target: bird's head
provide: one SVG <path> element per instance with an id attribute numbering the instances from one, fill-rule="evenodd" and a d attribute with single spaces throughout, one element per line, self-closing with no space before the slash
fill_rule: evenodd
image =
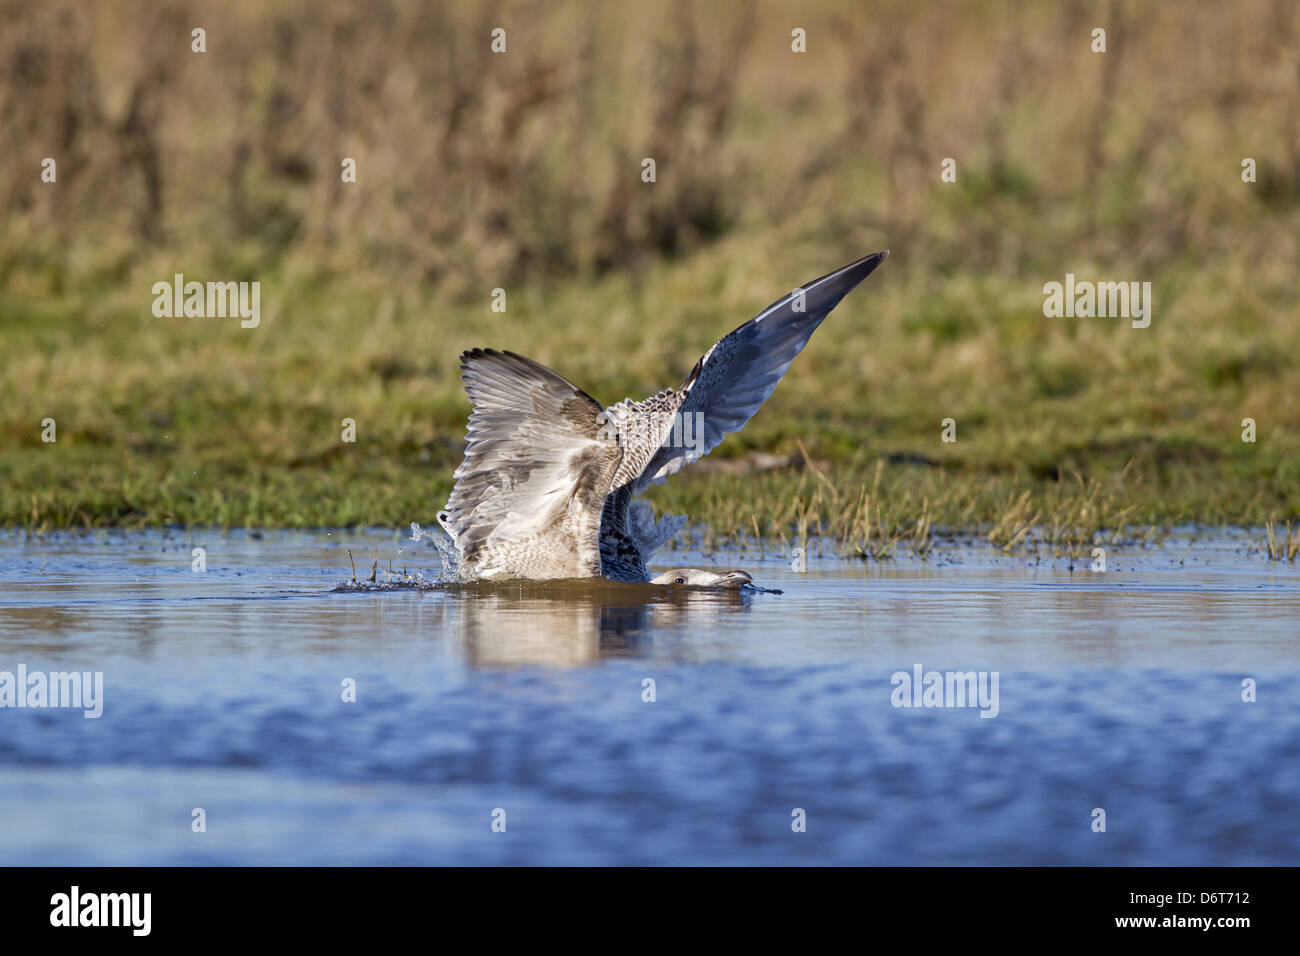
<path id="1" fill-rule="evenodd" d="M 651 580 L 650 584 L 724 588 L 736 588 L 752 583 L 752 576 L 747 572 L 740 570 L 713 571 L 694 568 L 676 568 L 660 574 Z"/>

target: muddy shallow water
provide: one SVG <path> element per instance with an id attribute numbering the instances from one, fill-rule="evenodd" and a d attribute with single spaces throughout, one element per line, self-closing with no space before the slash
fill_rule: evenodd
<path id="1" fill-rule="evenodd" d="M 0 707 L 0 863 L 1300 863 L 1300 568 L 1265 562 L 1247 546 L 1258 536 L 1221 534 L 1148 549 L 1112 548 L 1104 575 L 962 547 L 882 566 L 813 555 L 799 574 L 784 555 L 663 555 L 658 564 L 743 567 L 782 595 L 674 590 L 598 583 L 504 584 L 459 589 L 334 592 L 350 576 L 347 547 L 364 579 L 376 549 L 382 566 L 435 569 L 436 557 L 391 533 L 192 533 L 0 538 L 0 672 L 102 672 L 102 717 L 86 719 L 81 708 Z M 922 707 L 902 676 L 969 672 L 996 699 Z M 206 571 L 192 571 L 194 547 L 203 547 Z M 1105 810 L 1106 832 L 1093 832 L 1096 808 Z M 1256 701 L 1243 702 L 1243 681 L 1254 681 Z M 207 830 L 191 828 L 200 807 Z"/>

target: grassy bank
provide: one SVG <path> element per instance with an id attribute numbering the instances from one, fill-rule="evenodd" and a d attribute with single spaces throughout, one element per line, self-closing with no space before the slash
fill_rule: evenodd
<path id="1" fill-rule="evenodd" d="M 883 4 L 870 31 L 849 4 L 827 3 L 799 15 L 817 55 L 789 54 L 790 15 L 775 3 L 707 13 L 508 7 L 512 52 L 497 58 L 467 40 L 491 29 L 453 7 L 390 3 L 376 16 L 160 3 L 154 30 L 125 29 L 111 3 L 73 12 L 65 29 L 44 6 L 14 7 L 5 38 L 0 125 L 17 148 L 0 157 L 5 215 L 0 241 L 0 523 L 37 529 L 171 524 L 329 526 L 429 523 L 448 492 L 469 409 L 456 379 L 455 355 L 477 344 L 510 348 L 550 365 L 606 403 L 675 384 L 709 344 L 793 286 L 870 251 L 890 247 L 893 257 L 834 312 L 750 427 L 650 497 L 725 534 L 786 538 L 819 527 L 852 551 L 881 555 L 940 531 L 982 532 L 1006 547 L 1083 547 L 1095 532 L 1183 523 L 1258 525 L 1300 517 L 1300 303 L 1300 111 L 1295 64 L 1298 13 L 1290 4 L 1174 4 L 1137 17 L 1118 4 L 1017 4 L 995 18 L 983 7 Z M 1042 285 L 1070 272 L 1082 279 L 1151 282 L 1155 308 L 1149 329 L 1118 319 L 1044 318 Z M 154 318 L 151 286 L 179 271 L 188 278 L 260 281 L 262 321 Z M 188 25 L 204 16 L 220 60 L 188 53 Z M 1110 51 L 1089 52 L 1092 22 L 1110 24 Z M 358 156 L 358 183 L 339 183 L 338 156 Z M 61 157 L 58 184 L 39 182 L 40 157 Z M 658 182 L 640 182 L 641 157 L 657 157 Z M 941 158 L 957 158 L 957 182 L 940 182 Z M 1243 156 L 1257 160 L 1258 182 L 1241 182 Z M 82 63 L 71 76 L 52 69 L 59 56 Z M 1242 418 L 1256 420 L 1257 442 L 1242 442 Z M 491 311 L 494 288 L 506 290 L 506 312 Z M 356 420 L 356 442 L 342 441 L 343 418 Z M 42 442 L 44 419 L 56 420 L 57 442 Z M 957 441 L 940 440 L 950 417 Z"/>
<path id="2" fill-rule="evenodd" d="M 112 298 L 65 306 L 77 321 L 27 305 L 27 320 L 6 325 L 6 339 L 19 343 L 5 366 L 6 445 L 0 515 L 6 523 L 46 527 L 184 523 L 294 526 L 427 523 L 447 493 L 460 453 L 467 405 L 456 379 L 455 356 L 476 343 L 510 347 L 549 363 L 605 401 L 646 394 L 679 377 L 718 334 L 760 308 L 791 279 L 739 281 L 749 257 L 723 243 L 685 264 L 655 266 L 640 284 L 618 277 L 511 297 L 505 315 L 480 307 L 405 301 L 390 290 L 284 282 L 264 286 L 264 301 L 287 301 L 253 331 L 224 320 L 158 320 L 114 305 Z M 1204 323 L 1194 336 L 1169 323 L 1138 331 L 1104 320 L 1045 320 L 1033 303 L 983 314 L 949 302 L 938 313 L 968 315 L 973 331 L 944 346 L 913 316 L 936 309 L 927 285 L 894 258 L 828 320 L 763 411 L 704 462 L 651 493 L 661 507 L 683 510 L 724 534 L 737 530 L 775 536 L 818 525 L 847 540 L 892 538 L 922 522 L 941 529 L 992 529 L 1002 524 L 1061 526 L 1061 535 L 1076 538 L 1100 528 L 1189 522 L 1253 524 L 1296 515 L 1300 457 L 1291 420 L 1299 374 L 1285 362 L 1287 325 L 1260 320 L 1245 356 L 1212 319 L 1217 305 L 1203 300 Z M 1240 419 L 1257 418 L 1258 441 L 1242 443 Z M 674 309 L 685 318 L 658 335 L 658 317 Z M 57 442 L 40 442 L 41 420 L 55 419 Z M 986 294 L 1006 303 L 1018 295 L 1011 282 Z M 956 442 L 942 442 L 944 418 L 955 420 Z M 342 441 L 345 417 L 356 421 L 356 442 Z"/>

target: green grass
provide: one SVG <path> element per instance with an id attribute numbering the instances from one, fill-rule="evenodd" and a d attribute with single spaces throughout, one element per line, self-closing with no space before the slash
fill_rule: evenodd
<path id="1" fill-rule="evenodd" d="M 287 274 L 263 277 L 263 326 L 244 331 L 235 320 L 156 319 L 125 290 L 7 303 L 5 336 L 11 348 L 0 382 L 4 405 L 0 523 L 38 529 L 116 525 L 327 526 L 427 524 L 444 500 L 460 455 L 468 406 L 456 378 L 455 355 L 474 344 L 508 347 L 536 357 L 608 402 L 675 383 L 711 342 L 805 275 L 792 272 L 768 283 L 728 281 L 738 262 L 757 257 L 738 239 L 724 241 L 686 262 L 657 264 L 635 283 L 625 275 L 510 292 L 506 314 L 342 279 L 302 281 Z M 1023 282 L 967 277 L 936 285 L 896 255 L 833 313 L 760 414 L 709 458 L 742 458 L 755 449 L 789 455 L 792 465 L 753 475 L 684 472 L 650 494 L 659 507 L 687 513 L 718 535 L 755 534 L 778 540 L 824 530 L 851 552 L 886 554 L 889 541 L 912 543 L 918 528 L 997 535 L 1004 524 L 1033 525 L 1038 538 L 1083 546 L 1096 532 L 1188 523 L 1259 525 L 1299 513 L 1300 461 L 1294 431 L 1276 417 L 1300 382 L 1286 361 L 1285 325 L 1256 314 L 1248 344 L 1212 319 L 1235 295 L 1231 288 L 1139 331 L 1110 320 L 1045 320 Z M 1239 420 L 1248 415 L 1258 420 L 1258 442 L 1242 443 Z M 56 419 L 58 442 L 42 443 L 40 422 Z M 357 442 L 342 442 L 343 418 L 357 420 Z M 957 442 L 941 441 L 942 419 L 956 420 Z M 828 248 L 815 272 L 847 257 Z M 1199 317 L 1204 325 L 1191 336 L 1183 328 Z"/>
<path id="2" fill-rule="evenodd" d="M 0 524 L 30 528 L 184 525 L 305 527 L 429 523 L 448 493 L 469 407 L 457 383 L 456 354 L 472 346 L 508 347 L 546 363 L 606 403 L 672 386 L 716 339 L 798 284 L 869 252 L 889 247 L 892 258 L 832 314 L 759 415 L 707 461 L 776 452 L 795 464 L 750 476 L 691 469 L 650 493 L 659 507 L 688 513 L 715 536 L 789 539 L 822 530 L 851 554 L 925 550 L 935 534 L 981 533 L 1001 547 L 1083 549 L 1096 535 L 1134 535 L 1181 523 L 1288 527 L 1300 514 L 1300 303 L 1300 125 L 1293 62 L 1300 12 L 1284 4 L 1163 5 L 1135 18 L 1110 5 L 1013 4 L 989 18 L 981 5 L 944 7 L 882 3 L 866 30 L 854 5 L 828 0 L 801 12 L 817 55 L 788 55 L 789 15 L 777 5 L 678 12 L 507 4 L 501 14 L 520 26 L 509 57 L 488 53 L 483 24 L 463 10 L 392 0 L 381 17 L 236 3 L 208 12 L 226 60 L 176 59 L 171 34 L 193 18 L 183 0 L 161 0 L 141 27 L 128 5 L 27 4 L 0 37 L 0 58 L 28 65 L 1 78 L 0 136 L 20 146 L 0 156 Z M 155 319 L 150 286 L 178 271 L 190 278 L 261 282 L 262 327 L 244 331 L 235 320 Z M 1151 282 L 1156 304 L 1150 329 L 1114 319 L 1045 319 L 1042 286 L 1070 272 L 1082 279 Z M 1093 18 L 1111 24 L 1112 52 L 1091 55 L 1086 40 Z M 57 186 L 31 175 L 49 150 L 62 157 Z M 359 183 L 338 182 L 338 155 L 358 156 Z M 658 183 L 640 183 L 640 157 L 658 157 Z M 1259 161 L 1259 183 L 1240 182 L 1243 155 Z M 958 183 L 938 179 L 945 156 L 958 159 Z M 44 418 L 57 420 L 58 442 L 40 441 Z M 356 419 L 356 444 L 341 441 L 342 418 Z M 506 313 L 489 309 L 495 287 L 507 289 Z M 1258 441 L 1241 442 L 1245 417 L 1256 419 Z M 946 418 L 956 420 L 957 442 L 940 441 Z M 41 64 L 84 63 L 68 76 Z"/>

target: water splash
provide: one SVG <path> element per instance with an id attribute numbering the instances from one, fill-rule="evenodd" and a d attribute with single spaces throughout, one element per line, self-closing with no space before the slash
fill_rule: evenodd
<path id="1" fill-rule="evenodd" d="M 430 590 L 439 590 L 445 587 L 443 583 L 429 578 L 420 572 L 405 575 L 380 570 L 379 574 L 383 577 L 374 581 L 351 581 L 341 582 L 332 588 L 333 592 L 378 592 L 413 590 L 423 591 Z"/>
<path id="2" fill-rule="evenodd" d="M 440 566 L 436 574 L 418 570 L 408 572 L 405 568 L 401 571 L 375 567 L 370 580 L 352 580 L 339 583 L 333 590 L 337 592 L 411 590 L 430 590 L 442 588 L 449 584 L 462 583 L 469 579 L 459 567 L 458 555 L 451 538 L 441 529 L 423 529 L 418 522 L 412 521 L 410 541 L 417 544 L 424 542 L 427 550 L 429 545 L 439 553 Z M 404 547 L 398 549 L 398 555 L 405 555 L 408 550 Z"/>
<path id="3" fill-rule="evenodd" d="M 351 592 L 356 591 L 433 590 L 490 579 L 480 578 L 472 569 L 461 566 L 459 553 L 450 534 L 443 528 L 424 529 L 418 522 L 412 521 L 410 542 L 422 543 L 438 552 L 441 566 L 435 577 L 420 571 L 412 573 L 381 569 L 372 571 L 372 579 L 364 581 L 352 580 L 338 584 L 333 590 Z M 686 523 L 685 516 L 657 516 L 648 502 L 636 501 L 629 513 L 633 533 L 641 546 L 649 550 L 660 547 Z M 748 594 L 756 593 L 781 594 L 781 589 L 768 588 L 750 583 L 734 590 Z M 403 548 L 398 551 L 404 554 L 407 549 Z"/>
<path id="4" fill-rule="evenodd" d="M 442 528 L 423 529 L 418 522 L 412 521 L 410 526 L 411 530 L 411 541 L 418 543 L 422 541 L 433 546 L 437 550 L 440 560 L 440 569 L 436 583 L 462 583 L 473 578 L 465 570 L 460 567 L 459 554 L 450 535 Z"/>

